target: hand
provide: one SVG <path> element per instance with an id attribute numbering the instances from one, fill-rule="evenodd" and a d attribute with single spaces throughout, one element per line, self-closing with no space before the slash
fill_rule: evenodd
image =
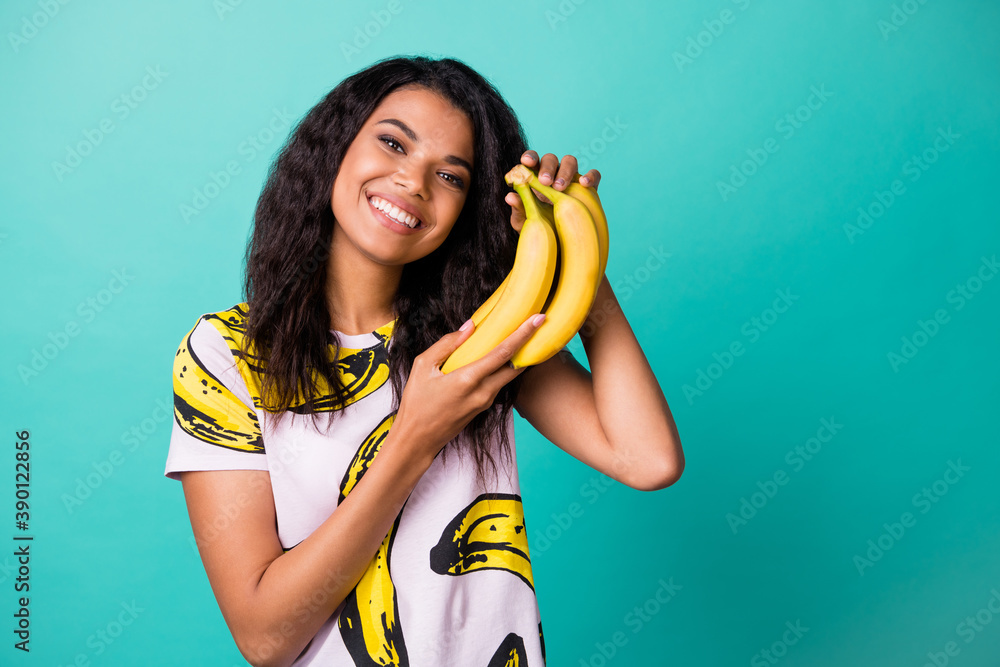
<path id="1" fill-rule="evenodd" d="M 440 368 L 451 353 L 470 337 L 475 328 L 470 321 L 467 331 L 457 331 L 447 334 L 415 358 L 400 400 L 400 405 L 391 429 L 412 453 L 423 461 L 430 462 L 445 445 L 458 435 L 473 417 L 491 406 L 499 390 L 527 368 L 514 369 L 507 363 L 540 325 L 532 322 L 534 313 L 510 335 L 482 358 L 444 374 Z"/>
<path id="2" fill-rule="evenodd" d="M 558 191 L 564 191 L 571 181 L 577 181 L 585 187 L 592 187 L 596 190 L 601 178 L 600 172 L 596 169 L 591 169 L 585 176 L 580 176 L 577 172 L 578 161 L 574 156 L 568 154 L 560 161 L 553 153 L 546 153 L 541 159 L 539 170 L 539 181 L 545 185 L 549 185 Z M 512 206 L 511 224 L 519 233 L 525 219 L 524 208 L 519 196 L 514 192 L 507 194 L 505 201 Z M 528 150 L 521 157 L 521 164 L 533 169 L 539 162 L 538 153 L 533 150 Z M 535 190 L 536 195 L 542 202 L 552 203 L 546 198 Z"/>

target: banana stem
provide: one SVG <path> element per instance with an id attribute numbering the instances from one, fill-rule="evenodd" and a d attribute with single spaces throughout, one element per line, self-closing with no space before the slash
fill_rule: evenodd
<path id="1" fill-rule="evenodd" d="M 540 207 L 541 203 L 535 196 L 530 187 L 526 184 L 515 182 L 512 187 L 516 191 L 523 203 L 525 210 L 525 219 L 538 219 L 542 214 Z"/>

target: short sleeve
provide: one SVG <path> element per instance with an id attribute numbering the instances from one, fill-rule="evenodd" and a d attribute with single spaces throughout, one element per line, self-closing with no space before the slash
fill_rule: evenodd
<path id="1" fill-rule="evenodd" d="M 174 358 L 173 375 L 174 419 L 164 475 L 171 479 L 180 479 L 177 473 L 198 470 L 268 470 L 262 434 L 254 404 L 228 343 L 219 330 L 204 315 L 181 341 Z"/>

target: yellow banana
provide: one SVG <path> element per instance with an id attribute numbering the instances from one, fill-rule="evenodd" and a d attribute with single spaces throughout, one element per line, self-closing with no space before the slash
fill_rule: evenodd
<path id="1" fill-rule="evenodd" d="M 470 318 L 477 328 L 493 308 L 508 284 L 510 277 L 509 272 L 500 285 L 476 311 Z M 552 205 L 538 201 L 538 205 L 542 213 L 549 222 L 553 225 Z M 603 211 L 600 207 L 599 199 L 597 201 L 597 208 L 603 216 Z M 593 192 L 593 196 L 588 198 L 592 201 L 596 196 L 596 192 Z M 593 204 L 587 203 L 588 209 Z M 606 229 L 606 219 L 605 221 L 605 231 Z M 587 190 L 582 186 L 579 187 Z"/>
<path id="2" fill-rule="evenodd" d="M 475 326 L 478 328 L 480 324 L 491 311 L 504 291 L 510 279 L 510 274 L 509 272 L 501 284 L 491 295 L 476 311 L 471 317 Z"/>
<path id="3" fill-rule="evenodd" d="M 554 293 L 547 309 L 545 321 L 513 356 L 510 362 L 515 369 L 542 363 L 552 357 L 569 342 L 583 324 L 593 304 L 602 275 L 599 271 L 601 260 L 598 234 L 594 220 L 585 204 L 572 196 L 539 183 L 533 186 L 553 203 L 556 232 L 560 249 L 560 270 Z M 524 165 L 518 165 L 507 174 L 508 182 L 530 183 L 533 172 Z"/>
<path id="4" fill-rule="evenodd" d="M 520 233 L 514 264 L 509 275 L 509 282 L 493 308 L 469 338 L 449 356 L 442 367 L 442 372 L 446 373 L 479 359 L 505 339 L 533 313 L 539 313 L 544 305 L 553 281 L 558 250 L 556 235 L 539 202 L 525 183 L 515 183 L 514 187 L 525 206 L 526 219 Z"/>
<path id="5" fill-rule="evenodd" d="M 437 545 L 431 549 L 430 558 L 431 569 L 438 574 L 456 576 L 483 569 L 499 569 L 508 571 L 520 578 L 533 589 L 533 578 L 530 563 L 527 538 L 521 498 L 514 494 L 489 493 L 481 495 L 446 526 Z"/>
<path id="6" fill-rule="evenodd" d="M 603 276 L 606 268 L 609 251 L 609 235 L 607 219 L 597 192 L 594 188 L 581 185 L 579 181 L 579 174 L 577 174 L 563 192 L 581 201 L 586 206 L 594 221 L 598 236 L 600 252 L 599 276 Z M 538 180 L 537 174 L 533 173 L 530 185 L 541 191 L 541 184 Z"/>

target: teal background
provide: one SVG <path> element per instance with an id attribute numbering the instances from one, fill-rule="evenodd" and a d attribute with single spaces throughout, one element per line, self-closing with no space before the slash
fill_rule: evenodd
<path id="1" fill-rule="evenodd" d="M 65 665 L 82 655 L 94 665 L 245 664 L 228 633 L 195 550 L 180 484 L 162 477 L 171 426 L 157 406 L 171 399 L 171 362 L 177 345 L 199 316 L 239 302 L 241 263 L 255 202 L 285 129 L 249 157 L 240 144 L 266 127 L 276 107 L 297 120 L 344 77 L 387 55 L 419 54 L 460 58 L 494 81 L 520 116 L 535 150 L 581 156 L 581 169 L 597 167 L 612 233 L 607 275 L 668 399 L 681 434 L 687 468 L 677 485 L 649 494 L 614 483 L 599 494 L 586 486 L 597 473 L 547 442 L 517 418 L 520 478 L 549 665 L 927 665 L 995 665 L 1000 654 L 1000 619 L 986 606 L 1000 588 L 1000 516 L 997 498 L 1000 280 L 974 281 L 1000 249 L 997 202 L 1000 6 L 987 0 L 803 3 L 787 0 L 500 3 L 398 1 L 402 10 L 353 54 L 343 50 L 388 3 L 242 3 L 225 12 L 205 1 L 168 3 L 76 2 L 64 6 L 24 42 L 12 41 L 43 5 L 18 0 L 0 6 L 0 78 L 3 142 L 0 274 L 8 286 L 0 385 L 4 399 L 0 542 L 13 545 L 14 432 L 31 431 L 31 654 L 13 650 L 14 547 L 0 546 L 0 664 Z M 232 159 L 242 168 L 200 214 L 185 222 L 179 209 Z M 114 128 L 69 174 L 57 174 L 52 164 L 107 118 Z M 72 320 L 80 329 L 39 374 L 23 378 L 18 371 Z M 778 148 L 734 193 L 720 194 L 719 184 L 771 138 Z M 111 104 L 157 66 L 167 75 L 125 118 Z M 118 450 L 111 476 L 70 512 L 63 497 Z M 898 179 L 905 190 L 861 235 L 846 228 Z M 816 436 L 824 418 L 843 425 L 800 470 L 785 456 Z M 949 318 L 905 364 L 889 361 L 939 309 Z M 94 638 L 132 600 L 142 611 L 111 645 Z M 91 317 L 82 309 L 124 268 L 130 283 Z M 682 588 L 640 622 L 633 609 L 655 598 L 661 579 Z M 915 181 L 906 163 L 927 150 L 936 159 Z M 880 538 L 890 548 L 868 567 L 856 564 Z M 783 313 L 769 312 L 779 289 L 797 297 Z M 898 540 L 885 531 L 907 511 L 913 519 Z M 744 524 L 731 525 L 744 500 L 760 505 Z M 942 481 L 951 461 L 969 468 L 953 485 Z M 934 139 L 948 129 L 958 138 L 934 156 Z M 804 120 L 792 135 L 778 120 L 797 111 Z M 959 308 L 957 285 L 981 288 Z M 830 94 L 807 110 L 812 86 Z M 130 450 L 126 434 L 135 426 L 145 437 Z M 651 247 L 670 257 L 650 271 Z M 725 359 L 735 342 L 744 354 Z"/>

